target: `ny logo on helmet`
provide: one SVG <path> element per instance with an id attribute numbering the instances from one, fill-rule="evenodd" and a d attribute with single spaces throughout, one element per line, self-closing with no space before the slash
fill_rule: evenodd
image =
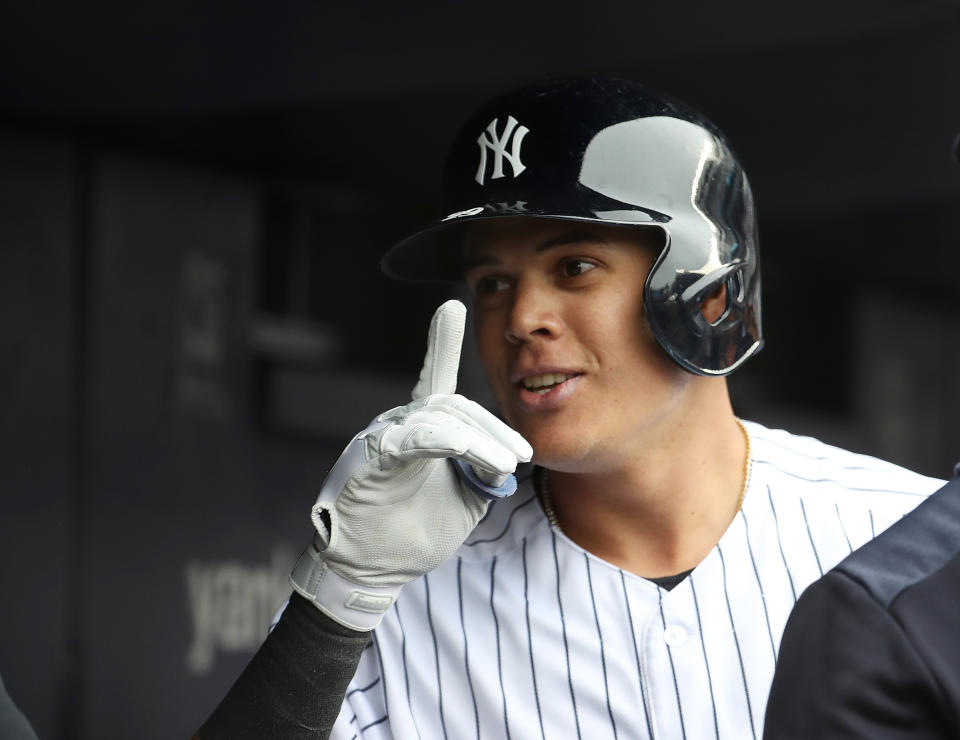
<path id="1" fill-rule="evenodd" d="M 480 147 L 480 160 L 475 179 L 480 185 L 484 185 L 487 162 L 487 150 L 492 151 L 494 156 L 492 173 L 489 179 L 498 179 L 504 177 L 503 166 L 504 157 L 509 161 L 514 177 L 522 173 L 526 168 L 520 160 L 520 149 L 524 136 L 530 132 L 528 128 L 519 124 L 511 114 L 508 118 L 501 137 L 497 135 L 497 128 L 498 118 L 491 121 L 484 132 L 478 137 L 477 142 Z M 509 153 L 506 149 L 508 145 L 512 146 Z"/>

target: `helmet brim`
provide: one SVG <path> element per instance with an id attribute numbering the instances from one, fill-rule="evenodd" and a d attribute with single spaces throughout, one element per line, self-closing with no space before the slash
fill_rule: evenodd
<path id="1" fill-rule="evenodd" d="M 529 203 L 515 204 L 490 204 L 447 216 L 431 224 L 396 244 L 385 253 L 381 261 L 381 268 L 386 275 L 394 279 L 416 282 L 427 281 L 462 282 L 464 277 L 463 249 L 465 235 L 471 225 L 481 222 L 520 218 L 537 218 L 627 226 L 641 226 L 654 227 L 668 223 L 671 217 L 659 212 L 611 200 L 597 194 L 597 200 L 603 202 L 556 205 L 539 207 Z"/>

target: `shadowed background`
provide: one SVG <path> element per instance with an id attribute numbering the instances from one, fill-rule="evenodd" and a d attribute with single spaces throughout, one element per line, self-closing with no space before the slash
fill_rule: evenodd
<path id="1" fill-rule="evenodd" d="M 699 107 L 725 130 L 746 164 L 758 202 L 767 348 L 731 380 L 738 414 L 946 477 L 960 454 L 960 309 L 958 305 L 960 168 L 950 159 L 960 120 L 960 2 L 947 0 L 768 3 L 505 3 L 164 2 L 59 4 L 7 2 L 0 14 L 0 350 L 0 676 L 43 738 L 153 738 L 188 735 L 213 708 L 261 640 L 270 617 L 288 593 L 286 574 L 310 531 L 307 513 L 325 473 L 348 438 L 378 411 L 405 401 L 417 375 L 430 313 L 450 291 L 392 284 L 378 273 L 378 257 L 391 242 L 437 215 L 439 166 L 457 125 L 479 100 L 517 83 L 564 74 L 613 74 L 643 81 Z M 461 390 L 482 399 L 488 396 L 471 347 L 461 370 Z"/>

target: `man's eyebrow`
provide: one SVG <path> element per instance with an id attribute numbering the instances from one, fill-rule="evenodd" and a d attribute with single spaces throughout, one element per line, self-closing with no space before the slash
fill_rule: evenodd
<path id="1" fill-rule="evenodd" d="M 608 241 L 596 232 L 585 229 L 578 229 L 562 233 L 544 242 L 536 248 L 537 253 L 553 248 L 587 242 L 596 244 L 601 243 L 605 244 Z"/>
<path id="2" fill-rule="evenodd" d="M 577 229 L 562 233 L 547 240 L 537 246 L 535 251 L 539 253 L 554 248 L 582 243 L 606 244 L 608 240 L 596 232 L 586 229 Z M 480 266 L 496 265 L 499 261 L 495 258 L 482 252 L 478 254 L 473 245 L 468 245 L 462 260 L 462 267 L 465 272 Z"/>
<path id="3" fill-rule="evenodd" d="M 463 256 L 461 260 L 461 269 L 465 272 L 478 267 L 498 264 L 496 260 L 488 255 L 479 255 L 468 250 Z"/>

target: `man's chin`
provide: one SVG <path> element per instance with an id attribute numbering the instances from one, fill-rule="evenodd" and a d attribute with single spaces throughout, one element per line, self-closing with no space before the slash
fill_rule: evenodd
<path id="1" fill-rule="evenodd" d="M 590 427 L 582 420 L 576 419 L 567 414 L 554 413 L 534 414 L 517 413 L 512 410 L 505 414 L 506 421 L 532 445 L 534 451 L 533 462 L 539 466 L 558 471 L 577 472 L 585 465 L 589 467 L 588 459 L 591 455 L 590 435 L 583 432 Z"/>
<path id="2" fill-rule="evenodd" d="M 538 465 L 547 469 L 568 472 L 581 472 L 589 466 L 590 451 L 588 446 L 582 438 L 574 439 L 559 439 L 555 437 L 542 438 L 543 435 L 532 434 L 533 440 L 530 436 L 524 435 L 534 448 L 533 462 Z"/>

